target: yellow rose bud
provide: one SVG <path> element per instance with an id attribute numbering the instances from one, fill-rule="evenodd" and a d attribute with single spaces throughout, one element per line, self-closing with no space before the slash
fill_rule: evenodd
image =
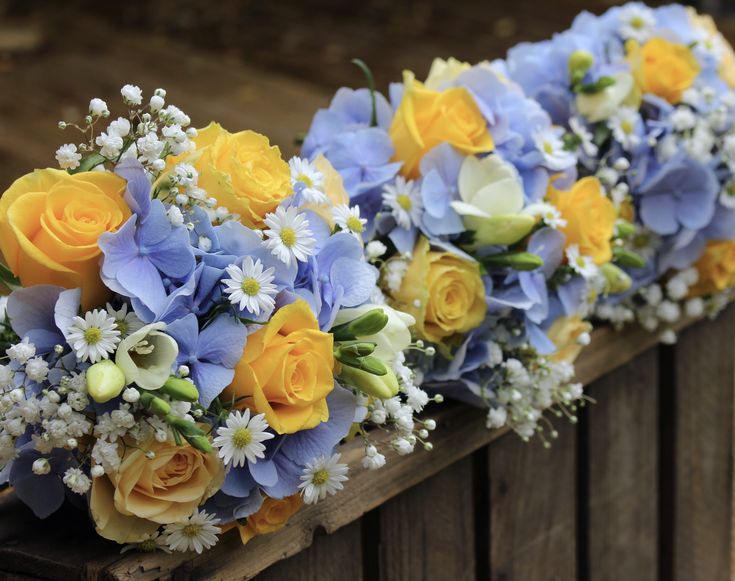
<path id="1" fill-rule="evenodd" d="M 700 71 L 700 66 L 691 51 L 687 46 L 669 41 L 659 37 L 654 37 L 641 46 L 637 41 L 630 40 L 626 44 L 627 57 L 637 85 L 641 92 L 657 95 L 673 104 L 679 103 L 685 90 L 691 87 Z"/>
<path id="2" fill-rule="evenodd" d="M 279 147 L 271 146 L 267 137 L 252 131 L 244 131 L 233 134 L 225 130 L 219 124 L 213 123 L 200 131 L 194 139 L 196 151 L 169 159 L 168 167 L 173 168 L 177 163 L 187 162 L 192 164 L 199 173 L 199 185 L 210 196 L 216 199 L 219 206 L 227 207 L 230 212 L 239 214 L 244 225 L 256 228 L 262 227 L 265 214 L 273 212 L 281 201 L 293 193 L 288 164 L 282 159 Z"/>
<path id="3" fill-rule="evenodd" d="M 138 447 L 118 445 L 118 449 L 123 455 L 119 469 L 93 480 L 90 499 L 90 509 L 98 534 L 107 539 L 122 543 L 139 542 L 145 535 L 153 533 L 162 525 L 178 522 L 191 515 L 194 509 L 215 493 L 224 482 L 224 466 L 215 452 L 205 453 L 187 444 L 179 446 L 170 441 L 162 442 L 151 439 Z"/>
<path id="4" fill-rule="evenodd" d="M 606 196 L 598 179 L 593 177 L 586 177 L 579 181 L 568 191 L 560 191 L 550 186 L 547 196 L 548 200 L 558 209 L 567 224 L 559 229 L 566 236 L 566 247 L 577 244 L 581 254 L 592 258 L 595 264 L 601 265 L 610 261 L 612 257 L 611 240 L 614 234 L 616 214 L 613 204 Z"/>
<path id="5" fill-rule="evenodd" d="M 235 370 L 235 376 L 231 385 L 226 388 L 220 398 L 226 402 L 236 399 L 235 407 L 240 408 L 248 407 L 258 413 L 264 413 L 269 424 L 278 434 L 292 433 L 314 427 L 330 418 L 326 398 L 334 386 L 333 372 L 334 362 L 332 335 L 321 331 L 314 315 L 305 301 L 298 300 L 279 309 L 267 324 L 249 336 L 243 355 Z"/>
<path id="6" fill-rule="evenodd" d="M 82 289 L 82 307 L 86 309 L 104 302 L 109 293 L 100 277 L 98 237 L 103 233 L 115 231 L 132 215 L 123 198 L 127 182 L 122 178 L 110 172 L 85 172 L 72 175 L 60 170 L 45 169 L 35 171 L 16 180 L 0 199 L 0 249 L 10 270 L 19 278 L 23 286 L 44 284 Z"/>
<path id="7" fill-rule="evenodd" d="M 343 365 L 339 377 L 345 384 L 356 388 L 371 396 L 381 399 L 388 399 L 395 396 L 399 390 L 399 386 L 397 378 L 395 374 L 392 370 L 386 368 L 387 372 L 383 375 L 376 375 L 351 366 Z"/>
<path id="8" fill-rule="evenodd" d="M 122 370 L 112 361 L 108 359 L 99 362 L 89 367 L 85 374 L 88 393 L 92 399 L 98 403 L 104 403 L 118 396 L 126 385 L 125 376 Z"/>
<path id="9" fill-rule="evenodd" d="M 552 325 L 547 332 L 549 339 L 553 342 L 557 349 L 555 353 L 550 356 L 551 360 L 557 362 L 565 361 L 571 363 L 575 361 L 585 344 L 589 342 L 588 334 L 592 330 L 592 326 L 589 322 L 583 321 L 579 315 L 559 317 Z M 586 337 L 586 341 L 582 338 Z"/>
<path id="10" fill-rule="evenodd" d="M 416 321 L 415 327 L 419 338 L 437 343 L 455 334 L 468 332 L 478 326 L 483 320 L 487 309 L 485 299 L 485 288 L 480 275 L 479 265 L 448 252 L 431 250 L 427 239 L 421 236 L 414 250 L 414 256 L 404 276 L 401 287 L 392 297 L 395 307 L 413 316 Z"/>
<path id="11" fill-rule="evenodd" d="M 237 527 L 239 531 L 242 543 L 246 544 L 253 538 L 258 535 L 272 533 L 284 527 L 292 515 L 298 511 L 304 502 L 300 494 L 296 494 L 282 499 L 266 498 L 261 507 L 256 513 L 248 517 L 245 525 L 237 523 Z"/>
<path id="12" fill-rule="evenodd" d="M 690 296 L 699 296 L 711 294 L 722 291 L 735 285 L 735 241 L 731 240 L 708 241 L 704 252 L 695 265 L 699 275 L 698 282 L 690 288 Z"/>
<path id="13" fill-rule="evenodd" d="M 389 130 L 390 136 L 395 148 L 395 160 L 402 162 L 401 174 L 412 179 L 418 176 L 420 161 L 427 152 L 444 141 L 465 154 L 482 153 L 492 151 L 494 146 L 486 121 L 472 96 L 466 89 L 457 87 L 441 91 L 430 90 L 420 82 L 415 80 L 413 73 L 404 70 L 404 94 Z"/>

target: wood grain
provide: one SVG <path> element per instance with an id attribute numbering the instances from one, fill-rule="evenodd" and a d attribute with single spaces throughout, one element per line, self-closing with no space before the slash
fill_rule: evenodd
<path id="1" fill-rule="evenodd" d="M 473 500 L 473 474 L 471 458 L 467 457 L 448 467 L 441 472 L 384 504 L 379 510 L 380 534 L 380 580 L 385 581 L 444 581 L 448 579 L 459 581 L 475 580 L 475 518 Z M 477 515 L 478 519 L 488 515 Z"/>
<path id="2" fill-rule="evenodd" d="M 586 538 L 588 553 L 586 577 L 592 581 L 616 581 L 620 579 L 653 580 L 657 579 L 658 559 L 658 350 L 652 349 L 591 385 L 588 394 L 598 402 L 587 408 L 586 433 L 579 435 L 587 438 L 586 452 L 587 458 L 587 508 Z"/>
<path id="3" fill-rule="evenodd" d="M 559 438 L 550 449 L 546 449 L 536 440 L 526 444 L 520 438 L 506 437 L 489 447 L 490 495 L 490 557 L 491 577 L 492 581 L 564 581 L 576 579 L 576 541 L 577 537 L 576 492 L 576 428 L 570 424 L 558 422 Z"/>
<path id="4" fill-rule="evenodd" d="M 675 579 L 685 581 L 729 579 L 735 572 L 731 570 L 731 520 L 733 481 L 733 393 L 735 378 L 735 307 L 731 306 L 714 321 L 702 322 L 684 331 L 674 351 L 675 388 L 675 494 L 676 504 L 673 554 Z"/>

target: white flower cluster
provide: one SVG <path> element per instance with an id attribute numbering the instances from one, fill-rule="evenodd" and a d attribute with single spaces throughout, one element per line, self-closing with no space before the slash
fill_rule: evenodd
<path id="1" fill-rule="evenodd" d="M 85 137 L 85 141 L 79 144 L 68 143 L 61 146 L 55 155 L 61 169 L 74 170 L 79 168 L 85 156 L 91 158 L 93 167 L 102 165 L 106 162 L 115 163 L 124 158 L 132 157 L 138 159 L 152 176 L 157 176 L 166 166 L 165 158 L 169 155 L 180 155 L 195 148 L 192 138 L 196 137 L 196 129 L 190 126 L 190 118 L 176 106 L 165 104 L 166 90 L 157 88 L 148 103 L 144 104 L 142 89 L 133 85 L 125 85 L 121 90 L 122 101 L 128 109 L 125 116 L 117 117 L 102 130 L 100 126 L 102 120 L 109 118 L 111 114 L 106 102 L 98 98 L 92 99 L 83 125 L 61 121 L 58 128 L 64 129 L 71 127 L 78 129 Z"/>
<path id="2" fill-rule="evenodd" d="M 379 451 L 379 443 L 371 438 L 372 433 L 364 429 L 369 426 L 376 426 L 381 429 L 395 432 L 388 446 L 399 455 L 407 455 L 413 452 L 418 444 L 428 451 L 433 450 L 433 445 L 428 440 L 430 431 L 436 429 L 436 422 L 431 419 L 422 419 L 417 416 L 431 400 L 440 404 L 444 398 L 440 394 L 430 397 L 428 393 L 416 385 L 419 381 L 414 372 L 405 363 L 405 353 L 399 352 L 392 368 L 398 378 L 400 389 L 399 394 L 389 399 L 369 399 L 366 395 L 359 394 L 355 422 L 361 424 L 361 432 L 364 442 L 364 456 L 362 463 L 365 468 L 372 470 L 380 468 L 386 464 L 385 455 Z M 430 357 L 435 353 L 433 347 L 424 348 L 420 341 L 415 348 L 422 350 Z"/>

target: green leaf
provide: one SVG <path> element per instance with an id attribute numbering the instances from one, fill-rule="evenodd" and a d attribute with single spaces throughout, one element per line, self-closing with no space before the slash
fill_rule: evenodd
<path id="1" fill-rule="evenodd" d="M 615 84 L 615 78 L 607 76 L 603 76 L 593 83 L 583 84 L 575 86 L 575 91 L 584 94 L 595 94 Z"/>
<path id="2" fill-rule="evenodd" d="M 375 90 L 374 79 L 372 72 L 365 62 L 361 59 L 355 57 L 351 62 L 360 68 L 363 72 L 366 78 L 371 98 L 371 115 L 370 126 L 375 128 L 378 124 L 377 119 L 377 110 Z"/>
<path id="3" fill-rule="evenodd" d="M 5 264 L 0 263 L 0 281 L 11 290 L 22 287 L 20 281 Z"/>
<path id="4" fill-rule="evenodd" d="M 98 153 L 94 153 L 82 159 L 79 166 L 73 170 L 69 170 L 69 173 L 72 174 L 80 173 L 90 171 L 95 167 L 104 163 L 107 159 Z"/>

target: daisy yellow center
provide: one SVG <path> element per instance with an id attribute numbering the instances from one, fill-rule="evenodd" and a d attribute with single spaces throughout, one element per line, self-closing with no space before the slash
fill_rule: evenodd
<path id="1" fill-rule="evenodd" d="M 631 19 L 630 24 L 633 28 L 638 29 L 639 29 L 643 28 L 644 24 L 643 18 L 639 16 L 636 16 Z"/>
<path id="2" fill-rule="evenodd" d="M 244 293 L 250 296 L 254 296 L 258 294 L 261 288 L 260 284 L 256 279 L 252 278 L 248 278 L 243 281 L 241 287 Z"/>
<path id="3" fill-rule="evenodd" d="M 396 199 L 398 205 L 404 210 L 409 211 L 412 207 L 412 203 L 411 199 L 408 195 L 404 194 L 399 194 Z"/>
<path id="4" fill-rule="evenodd" d="M 156 543 L 154 539 L 146 539 L 138 543 L 138 550 L 145 552 L 150 552 L 155 551 L 157 547 Z"/>
<path id="5" fill-rule="evenodd" d="M 116 326 L 119 332 L 123 335 L 127 334 L 128 328 L 128 323 L 123 319 L 118 319 L 120 320 L 116 320 Z"/>
<path id="6" fill-rule="evenodd" d="M 629 121 L 626 120 L 621 123 L 621 128 L 625 134 L 631 134 L 633 131 L 633 124 Z"/>
<path id="7" fill-rule="evenodd" d="M 252 433 L 248 428 L 242 427 L 235 431 L 232 437 L 232 442 L 235 448 L 243 448 L 250 444 L 252 440 Z"/>
<path id="8" fill-rule="evenodd" d="M 360 219 L 354 216 L 350 216 L 346 221 L 347 227 L 352 231 L 358 233 L 363 233 L 363 225 L 360 220 Z"/>
<path id="9" fill-rule="evenodd" d="M 308 188 L 312 188 L 314 184 L 313 185 L 313 180 L 308 176 L 304 174 L 300 174 L 297 178 L 297 181 L 304 183 Z"/>
<path id="10" fill-rule="evenodd" d="M 585 262 L 584 258 L 580 256 L 581 257 L 577 257 L 576 262 L 577 265 L 581 268 L 582 268 L 585 266 Z"/>
<path id="11" fill-rule="evenodd" d="M 554 150 L 552 144 L 548 142 L 544 142 L 543 147 L 544 152 L 549 155 L 553 153 Z"/>
<path id="12" fill-rule="evenodd" d="M 185 536 L 190 538 L 197 537 L 200 533 L 202 527 L 198 524 L 190 523 L 183 527 L 182 532 Z"/>
<path id="13" fill-rule="evenodd" d="M 320 486 L 324 484 L 328 481 L 329 477 L 329 472 L 325 469 L 321 469 L 313 474 L 312 480 L 313 484 Z"/>
<path id="14" fill-rule="evenodd" d="M 84 331 L 84 339 L 87 344 L 92 345 L 98 343 L 102 338 L 102 330 L 98 327 L 90 327 Z"/>
<path id="15" fill-rule="evenodd" d="M 292 247 L 296 242 L 297 237 L 294 228 L 286 227 L 281 230 L 280 235 L 281 240 L 286 247 Z"/>

